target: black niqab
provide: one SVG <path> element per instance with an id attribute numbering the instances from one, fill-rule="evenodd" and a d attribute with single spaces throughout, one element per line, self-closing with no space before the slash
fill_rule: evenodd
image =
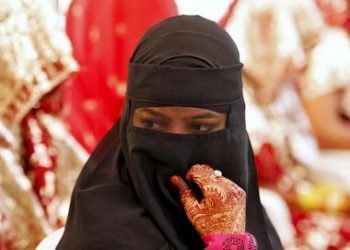
<path id="1" fill-rule="evenodd" d="M 86 164 L 79 177 L 73 192 L 69 214 L 64 234 L 57 249 L 204 249 L 203 244 L 198 234 L 188 220 L 175 191 L 171 186 L 169 180 L 174 173 L 184 177 L 189 168 L 194 164 L 207 164 L 221 170 L 226 177 L 232 180 L 245 190 L 247 195 L 247 213 L 246 230 L 256 237 L 260 250 L 282 249 L 280 242 L 260 202 L 254 158 L 245 126 L 245 111 L 242 93 L 241 68 L 238 51 L 230 36 L 215 23 L 198 16 L 178 16 L 166 20 L 156 25 L 145 34 L 138 45 L 130 61 L 126 102 L 122 117 L 103 139 Z M 133 111 L 137 108 L 146 106 L 182 106 L 206 108 L 227 114 L 227 125 L 224 130 L 204 135 L 183 135 L 163 133 L 147 129 L 133 127 L 130 121 Z"/>

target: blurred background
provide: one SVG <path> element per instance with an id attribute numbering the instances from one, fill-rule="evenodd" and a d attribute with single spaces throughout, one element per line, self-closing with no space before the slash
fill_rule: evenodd
<path id="1" fill-rule="evenodd" d="M 159 21 L 178 14 L 198 14 L 218 22 L 232 37 L 237 44 L 244 67 L 244 92 L 246 103 L 247 129 L 252 141 L 261 189 L 261 199 L 278 232 L 286 249 L 310 249 L 321 250 L 350 249 L 350 19 L 350 0 L 82 0 L 0 0 L 0 250 L 34 249 L 43 238 L 64 225 L 68 211 L 70 195 L 76 179 L 84 163 L 99 141 L 121 114 L 126 88 L 127 62 L 138 40 L 147 29 Z"/>

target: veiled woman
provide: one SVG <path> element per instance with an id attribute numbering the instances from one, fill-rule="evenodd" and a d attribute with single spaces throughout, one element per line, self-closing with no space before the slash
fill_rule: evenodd
<path id="1" fill-rule="evenodd" d="M 242 92 L 241 65 L 237 48 L 229 35 L 215 23 L 198 16 L 178 16 L 166 20 L 153 27 L 143 36 L 130 60 L 126 102 L 122 117 L 104 138 L 86 164 L 76 184 L 72 197 L 69 215 L 64 234 L 56 249 L 204 249 L 256 249 L 255 239 L 259 249 L 282 249 L 279 240 L 260 202 L 257 180 L 252 151 L 245 126 L 245 108 Z"/>

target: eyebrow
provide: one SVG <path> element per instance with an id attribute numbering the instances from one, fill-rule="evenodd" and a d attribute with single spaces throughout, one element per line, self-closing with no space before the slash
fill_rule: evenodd
<path id="1" fill-rule="evenodd" d="M 169 119 L 169 117 L 157 111 L 147 108 L 143 108 L 138 111 L 141 113 L 148 113 L 152 115 L 158 116 L 166 119 Z"/>
<path id="2" fill-rule="evenodd" d="M 210 113 L 203 113 L 201 114 L 200 114 L 192 116 L 186 117 L 185 120 L 190 120 L 203 119 L 218 118 L 218 116 L 214 114 Z"/>
<path id="3" fill-rule="evenodd" d="M 204 113 L 195 115 L 184 118 L 184 120 L 192 120 L 203 119 L 207 119 L 218 118 L 218 115 L 217 115 L 207 112 Z M 154 110 L 149 108 L 143 108 L 138 112 L 143 113 L 148 113 L 155 116 L 161 117 L 165 119 L 169 119 L 169 117 L 160 112 Z"/>

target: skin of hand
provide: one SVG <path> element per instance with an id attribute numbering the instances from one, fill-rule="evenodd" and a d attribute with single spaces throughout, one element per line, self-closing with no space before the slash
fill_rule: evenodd
<path id="1" fill-rule="evenodd" d="M 179 191 L 182 203 L 186 212 L 188 218 L 197 231 L 202 237 L 211 234 L 222 234 L 245 233 L 246 204 L 246 195 L 244 190 L 230 180 L 222 176 L 216 176 L 213 169 L 207 165 L 198 165 L 192 166 L 186 175 L 186 179 L 193 182 L 198 185 L 203 195 L 203 199 L 199 202 L 192 191 L 181 177 L 175 175 L 171 177 L 171 182 Z"/>

